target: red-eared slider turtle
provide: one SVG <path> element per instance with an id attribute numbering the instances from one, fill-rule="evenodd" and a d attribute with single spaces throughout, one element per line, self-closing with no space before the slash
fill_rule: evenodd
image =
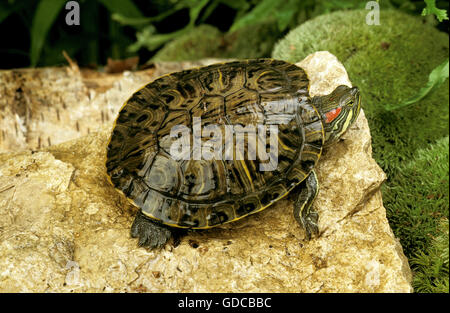
<path id="1" fill-rule="evenodd" d="M 213 65 L 174 73 L 160 77 L 133 94 L 121 109 L 115 124 L 107 150 L 106 168 L 112 184 L 128 198 L 139 210 L 131 229 L 131 237 L 139 237 L 139 245 L 152 248 L 163 246 L 176 228 L 205 229 L 231 222 L 264 209 L 297 188 L 298 196 L 294 206 L 294 217 L 305 230 L 307 238 L 318 233 L 318 214 L 311 208 L 318 191 L 318 183 L 314 168 L 322 152 L 322 148 L 336 142 L 357 118 L 361 105 L 359 89 L 341 85 L 328 95 L 311 98 L 308 93 L 309 81 L 305 71 L 296 65 L 273 59 L 255 59 Z"/>

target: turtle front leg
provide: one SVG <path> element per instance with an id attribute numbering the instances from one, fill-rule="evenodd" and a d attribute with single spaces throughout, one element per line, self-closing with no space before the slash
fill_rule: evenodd
<path id="1" fill-rule="evenodd" d="M 131 236 L 134 238 L 139 238 L 139 246 L 147 247 L 151 249 L 159 247 L 163 247 L 170 238 L 172 234 L 171 230 L 167 227 L 156 223 L 154 221 L 147 217 L 139 210 L 132 225 L 131 230 Z"/>
<path id="2" fill-rule="evenodd" d="M 306 233 L 306 237 L 309 241 L 311 239 L 311 235 L 317 236 L 319 231 L 318 228 L 318 213 L 312 209 L 313 203 L 316 197 L 318 192 L 319 186 L 316 174 L 313 170 L 310 174 L 300 185 L 300 193 L 294 205 L 294 216 L 298 223 L 305 229 Z"/>

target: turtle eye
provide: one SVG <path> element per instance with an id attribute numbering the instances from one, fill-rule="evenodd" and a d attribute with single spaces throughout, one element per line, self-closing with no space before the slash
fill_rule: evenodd
<path id="1" fill-rule="evenodd" d="M 354 103 L 354 101 L 352 100 L 348 102 L 347 105 L 347 106 L 352 107 Z"/>

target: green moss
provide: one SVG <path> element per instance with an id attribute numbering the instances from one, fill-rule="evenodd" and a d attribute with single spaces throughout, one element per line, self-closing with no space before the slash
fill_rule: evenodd
<path id="1" fill-rule="evenodd" d="M 448 219 L 444 219 L 439 226 L 440 234 L 435 238 L 433 240 L 427 254 L 420 252 L 413 257 L 411 263 L 415 271 L 414 272 L 413 286 L 416 292 L 438 293 L 449 293 L 449 223 Z"/>
<path id="2" fill-rule="evenodd" d="M 225 41 L 227 44 L 227 48 L 224 52 L 224 57 L 231 58 L 244 59 L 249 58 L 270 57 L 272 49 L 277 41 L 282 35 L 278 28 L 277 23 L 273 21 L 266 22 L 248 26 L 231 33 L 225 35 Z"/>
<path id="3" fill-rule="evenodd" d="M 383 198 L 389 219 L 395 233 L 400 239 L 407 257 L 412 257 L 419 251 L 426 251 L 431 244 L 433 236 L 439 233 L 439 223 L 443 218 L 448 219 L 449 213 L 449 137 L 445 137 L 430 145 L 425 149 L 418 150 L 410 162 L 403 164 L 399 167 L 395 176 L 383 186 Z"/>
<path id="4" fill-rule="evenodd" d="M 248 58 L 269 57 L 273 47 L 281 35 L 274 21 L 267 22 L 248 26 L 231 33 L 222 34 L 216 27 L 208 25 L 200 25 L 184 35 L 166 44 L 152 59 L 152 61 L 175 61 L 196 60 L 204 58 L 234 58 L 239 59 Z"/>
<path id="5" fill-rule="evenodd" d="M 448 99 L 448 81 L 421 101 L 406 109 L 386 113 L 384 106 L 389 103 L 398 103 L 416 94 L 419 89 L 425 85 L 432 69 L 448 58 L 449 48 L 448 35 L 440 32 L 430 25 L 423 23 L 422 19 L 392 10 L 380 12 L 380 26 L 372 26 L 365 24 L 367 10 L 357 10 L 355 11 L 342 11 L 320 16 L 305 23 L 293 30 L 275 46 L 273 57 L 293 62 L 301 60 L 309 54 L 318 51 L 327 50 L 336 55 L 346 68 L 353 83 L 361 89 L 364 107 L 372 132 L 375 158 L 387 173 L 391 174 L 402 161 L 410 159 L 416 150 L 448 134 Z"/>
<path id="6" fill-rule="evenodd" d="M 161 49 L 158 52 L 152 59 L 152 61 L 176 61 L 195 60 L 212 56 L 220 49 L 222 33 L 216 28 L 209 25 L 205 24 L 197 27 L 187 33 L 168 43 Z"/>

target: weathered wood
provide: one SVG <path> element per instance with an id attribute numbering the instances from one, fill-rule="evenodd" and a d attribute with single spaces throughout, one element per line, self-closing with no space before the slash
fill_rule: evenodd
<path id="1" fill-rule="evenodd" d="M 112 122 L 122 105 L 134 91 L 162 74 L 187 68 L 210 64 L 215 60 L 204 60 L 206 61 L 174 63 L 169 62 L 157 63 L 145 70 L 115 74 L 104 73 L 87 69 L 81 70 L 76 66 L 47 68 L 6 70 L 0 71 L 0 152 L 13 151 L 25 149 L 37 149 L 74 139 L 98 130 L 101 126 Z"/>

